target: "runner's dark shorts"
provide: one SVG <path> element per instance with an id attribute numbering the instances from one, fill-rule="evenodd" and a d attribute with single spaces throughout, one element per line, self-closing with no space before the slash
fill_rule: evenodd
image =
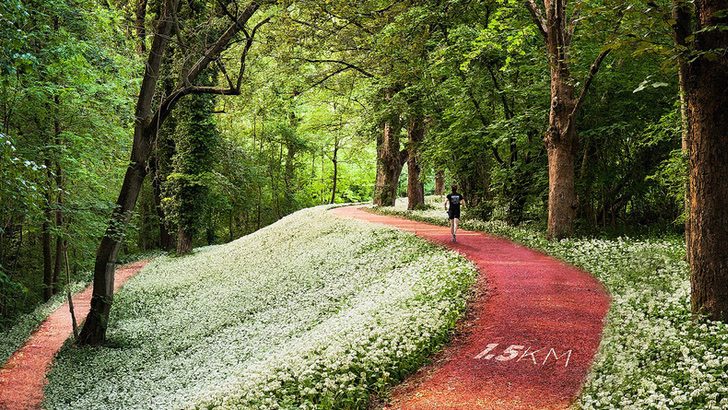
<path id="1" fill-rule="evenodd" d="M 450 208 L 448 211 L 448 215 L 450 220 L 455 219 L 460 219 L 460 209 L 454 209 Z"/>

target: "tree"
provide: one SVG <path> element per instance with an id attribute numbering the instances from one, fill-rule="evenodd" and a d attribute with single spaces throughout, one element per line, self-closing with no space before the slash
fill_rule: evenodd
<path id="1" fill-rule="evenodd" d="M 608 47 L 602 50 L 595 59 L 585 79 L 580 94 L 576 96 L 574 86 L 576 82 L 570 71 L 570 57 L 569 53 L 576 26 L 580 20 L 577 13 L 573 13 L 571 20 L 567 22 L 567 0 L 544 0 L 544 11 L 536 4 L 535 0 L 527 0 L 526 5 L 538 30 L 545 42 L 551 77 L 551 94 L 548 127 L 544 137 L 548 158 L 549 182 L 548 213 L 548 237 L 557 239 L 569 236 L 573 233 L 573 225 L 576 217 L 577 203 L 575 184 L 575 158 L 578 141 L 575 122 L 589 88 L 604 59 L 612 49 Z"/>
<path id="2" fill-rule="evenodd" d="M 690 212 L 687 225 L 687 250 L 691 273 L 691 305 L 694 313 L 707 315 L 712 319 L 728 322 L 728 183 L 728 151 L 725 147 L 728 142 L 728 59 L 728 0 L 696 0 L 693 5 L 683 0 L 673 0 L 675 41 L 680 53 L 680 75 L 687 115 L 687 146 L 689 154 L 689 179 L 688 200 Z"/>
<path id="3" fill-rule="evenodd" d="M 421 178 L 421 159 L 420 157 L 421 145 L 425 137 L 426 127 L 424 118 L 420 115 L 413 115 L 409 121 L 407 129 L 408 139 L 407 146 L 408 184 L 407 188 L 408 200 L 408 209 L 412 210 L 420 208 L 425 204 L 424 200 L 425 194 L 424 189 L 424 185 Z"/>
<path id="4" fill-rule="evenodd" d="M 195 63 L 186 70 L 170 95 L 160 97 L 157 86 L 161 63 L 167 49 L 173 28 L 177 22 L 178 0 L 166 0 L 162 5 L 156 22 L 153 38 L 149 51 L 135 111 L 134 137 L 130 161 L 109 225 L 97 251 L 95 263 L 91 309 L 77 341 L 81 345 L 97 345 L 104 342 L 109 315 L 112 303 L 115 263 L 123 238 L 125 228 L 130 218 L 147 172 L 147 163 L 151 154 L 157 129 L 165 121 L 181 98 L 193 94 L 235 95 L 240 93 L 247 56 L 258 28 L 269 19 L 264 19 L 251 30 L 247 28 L 247 24 L 261 6 L 269 2 L 251 2 L 233 12 L 223 5 L 224 18 L 230 21 L 218 33 L 214 42 L 200 46 L 200 55 L 185 55 Z M 234 81 L 226 75 L 228 88 L 194 85 L 197 78 L 213 61 L 219 61 L 222 52 L 227 49 L 240 31 L 244 33 L 246 39 L 240 59 L 238 78 Z M 213 30 L 216 25 L 210 24 Z"/>

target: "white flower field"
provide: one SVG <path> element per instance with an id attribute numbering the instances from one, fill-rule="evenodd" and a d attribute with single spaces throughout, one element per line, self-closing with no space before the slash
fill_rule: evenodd
<path id="1" fill-rule="evenodd" d="M 301 211 L 255 233 L 225 245 L 203 248 L 184 258 L 160 257 L 150 264 L 115 297 L 109 332 L 110 347 L 80 350 L 67 346 L 60 352 L 49 377 L 44 406 L 49 409 L 224 408 L 364 408 L 372 394 L 385 394 L 386 388 L 424 363 L 428 355 L 443 344 L 462 313 L 477 272 L 464 258 L 405 233 L 370 224 L 336 218 L 320 207 Z"/>
<path id="2" fill-rule="evenodd" d="M 576 407 L 584 409 L 728 409 L 728 324 L 703 319 L 692 320 L 690 309 L 690 287 L 684 242 L 681 237 L 650 239 L 619 238 L 613 239 L 576 238 L 568 240 L 548 241 L 540 229 L 515 228 L 499 221 L 487 222 L 465 218 L 460 225 L 465 229 L 482 231 L 511 239 L 581 267 L 595 275 L 610 291 L 612 302 L 598 356 Z M 441 208 L 419 211 L 407 211 L 398 203 L 397 208 L 379 208 L 379 212 L 437 224 L 448 224 Z"/>

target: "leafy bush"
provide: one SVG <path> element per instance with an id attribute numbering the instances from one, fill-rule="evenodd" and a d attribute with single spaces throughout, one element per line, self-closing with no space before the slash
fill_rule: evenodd
<path id="1" fill-rule="evenodd" d="M 693 320 L 690 311 L 690 288 L 688 267 L 685 261 L 685 246 L 681 237 L 635 239 L 624 237 L 614 239 L 576 238 L 552 242 L 547 240 L 542 232 L 528 227 L 514 227 L 502 222 L 465 219 L 460 225 L 467 229 L 482 231 L 501 236 L 540 250 L 587 270 L 597 277 L 611 293 L 612 301 L 599 352 L 576 406 L 586 409 L 728 409 L 728 324 L 703 319 Z M 377 208 L 378 212 L 439 224 L 448 223 L 443 216 L 433 212 L 411 212 L 399 208 Z"/>
<path id="2" fill-rule="evenodd" d="M 46 390 L 45 408 L 123 409 L 144 408 L 366 408 L 370 394 L 382 394 L 387 387 L 421 365 L 428 355 L 444 343 L 462 312 L 477 271 L 464 258 L 405 233 L 363 222 L 335 218 L 319 207 L 295 213 L 279 222 L 229 244 L 203 248 L 186 257 L 160 257 L 129 282 L 115 298 L 109 330 L 110 346 L 91 349 L 65 348 L 59 353 Z"/>
<path id="3" fill-rule="evenodd" d="M 14 317 L 23 306 L 27 290 L 24 286 L 14 281 L 2 270 L 2 266 L 0 266 L 0 330 L 4 327 L 6 319 Z"/>

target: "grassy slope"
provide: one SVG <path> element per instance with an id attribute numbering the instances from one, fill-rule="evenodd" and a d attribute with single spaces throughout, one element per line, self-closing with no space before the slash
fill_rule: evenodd
<path id="1" fill-rule="evenodd" d="M 112 346 L 94 349 L 63 348 L 50 374 L 45 403 L 46 408 L 158 409 L 188 407 L 283 408 L 353 408 L 366 406 L 369 393 L 382 393 L 386 387 L 423 363 L 427 355 L 442 344 L 463 310 L 468 291 L 475 278 L 475 269 L 463 258 L 404 233 L 364 223 L 335 218 L 320 207 L 296 213 L 271 226 L 226 245 L 198 249 L 194 255 L 180 258 L 159 258 L 129 282 L 116 298 L 108 335 Z"/>
<path id="2" fill-rule="evenodd" d="M 590 409 L 728 409 L 728 325 L 705 320 L 691 321 L 689 293 L 690 287 L 683 240 L 679 237 L 643 239 L 620 238 L 616 239 L 582 238 L 549 242 L 540 231 L 522 227 L 514 228 L 503 223 L 466 219 L 461 224 L 462 228 L 483 231 L 509 238 L 528 246 L 538 249 L 588 270 L 604 283 L 612 295 L 613 300 L 599 353 L 589 378 L 576 407 Z M 407 212 L 398 201 L 398 208 L 380 208 L 380 212 L 438 224 L 447 225 L 447 220 L 439 202 L 434 210 Z"/>

